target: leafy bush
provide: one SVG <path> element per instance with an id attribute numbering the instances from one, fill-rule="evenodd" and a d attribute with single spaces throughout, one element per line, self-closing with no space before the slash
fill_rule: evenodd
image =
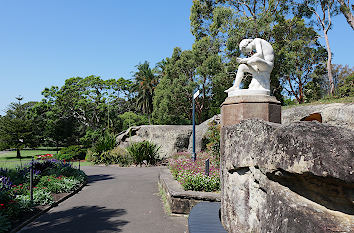
<path id="1" fill-rule="evenodd" d="M 219 165 L 219 161 L 216 157 L 204 152 L 197 155 L 197 160 L 193 161 L 191 158 L 191 154 L 187 153 L 179 153 L 173 156 L 169 160 L 169 167 L 172 174 L 175 178 L 182 186 L 185 190 L 202 191 L 210 192 L 213 191 L 220 191 Z M 210 163 L 209 172 L 209 176 L 204 175 L 205 169 L 205 159 L 209 159 Z"/>
<path id="2" fill-rule="evenodd" d="M 57 177 L 55 176 L 42 176 L 38 184 L 37 183 L 37 188 L 44 189 L 52 193 L 56 193 L 69 192 L 73 190 L 77 187 L 78 187 L 80 183 L 79 181 L 72 178 L 70 178 L 62 176 Z"/>
<path id="3" fill-rule="evenodd" d="M 79 145 L 71 145 L 73 146 L 66 147 L 61 149 L 59 154 L 55 155 L 55 158 L 59 160 L 71 161 L 72 160 L 84 159 L 86 154 L 86 150 L 81 148 Z"/>
<path id="4" fill-rule="evenodd" d="M 49 191 L 45 189 L 41 189 L 37 188 L 33 190 L 33 201 L 35 204 L 42 205 L 49 205 L 53 203 L 54 202 L 53 197 Z"/>
<path id="5" fill-rule="evenodd" d="M 27 194 L 25 195 L 18 195 L 17 193 L 15 200 L 19 205 L 22 210 L 26 210 L 30 209 L 33 205 L 31 202 L 30 197 L 31 196 Z"/>
<path id="6" fill-rule="evenodd" d="M 133 158 L 133 163 L 141 165 L 144 161 L 144 160 L 149 164 L 153 165 L 157 162 L 159 154 L 158 152 L 159 152 L 160 147 L 155 144 L 151 142 L 143 140 L 145 141 L 141 142 L 134 143 L 127 147 L 127 150 L 130 156 Z"/>
<path id="7" fill-rule="evenodd" d="M 120 115 L 119 116 L 119 117 L 122 121 L 122 130 L 127 130 L 129 127 L 133 126 L 137 126 L 147 124 L 149 124 L 149 121 L 147 117 L 146 116 L 137 114 L 133 112 L 126 112 Z"/>
<path id="8" fill-rule="evenodd" d="M 86 130 L 85 136 L 81 137 L 80 139 L 80 143 L 86 148 L 91 147 L 93 142 L 96 142 L 99 137 L 100 137 L 101 133 L 101 131 L 99 130 L 93 130 L 87 129 L 89 130 Z"/>
<path id="9" fill-rule="evenodd" d="M 108 151 L 114 148 L 116 143 L 116 137 L 115 135 L 108 132 L 105 132 L 103 136 L 99 137 L 98 141 L 94 144 L 93 149 L 94 152 L 100 155 L 103 152 Z"/>
<path id="10" fill-rule="evenodd" d="M 0 169 L 0 231 L 8 231 L 10 223 L 16 220 L 20 212 L 31 210 L 30 209 L 35 205 L 48 205 L 54 203 L 52 193 L 69 192 L 73 190 L 79 186 L 79 184 L 84 182 L 87 176 L 80 170 L 73 168 L 71 164 L 53 159 L 51 160 L 35 161 L 28 164 L 23 168 L 9 169 Z M 29 168 L 32 164 L 35 170 L 33 196 L 33 203 L 30 201 Z"/>
<path id="11" fill-rule="evenodd" d="M 5 214 L 8 217 L 14 219 L 18 214 L 20 207 L 16 201 L 14 201 L 15 195 L 12 189 L 12 183 L 8 177 L 6 177 L 2 176 L 1 178 L 0 176 L 0 208 L 1 212 Z"/>
<path id="12" fill-rule="evenodd" d="M 91 149 L 88 149 L 86 154 L 85 159 L 87 161 L 94 161 L 96 153 Z"/>
<path id="13" fill-rule="evenodd" d="M 177 179 L 185 190 L 201 191 L 210 192 L 216 191 L 220 190 L 220 180 L 219 176 L 215 175 L 207 176 L 201 173 L 196 173 L 185 171 L 187 172 L 182 172 L 178 177 Z"/>
<path id="14" fill-rule="evenodd" d="M 220 155 L 220 124 L 216 124 L 218 123 L 216 121 L 212 121 L 207 125 L 209 125 L 208 130 L 206 136 L 207 146 L 206 144 L 207 150 L 209 152 L 218 159 L 219 159 Z"/>
<path id="15" fill-rule="evenodd" d="M 101 154 L 97 160 L 95 160 L 95 163 L 114 164 L 119 164 L 122 166 L 127 166 L 132 164 L 133 160 L 132 158 L 124 148 L 120 147 L 117 147 L 113 149 L 112 150 L 101 153 Z"/>
<path id="16" fill-rule="evenodd" d="M 11 228 L 11 224 L 8 218 L 0 211 L 0 233 L 9 232 L 9 231 Z"/>
<path id="17" fill-rule="evenodd" d="M 337 95 L 340 97 L 349 97 L 354 96 L 354 74 L 352 74 L 350 75 L 343 80 L 345 81 L 341 84 L 339 86 L 337 90 Z"/>

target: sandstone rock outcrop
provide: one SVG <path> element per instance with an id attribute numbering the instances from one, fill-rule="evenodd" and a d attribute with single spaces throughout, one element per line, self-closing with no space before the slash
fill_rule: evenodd
<path id="1" fill-rule="evenodd" d="M 252 119 L 242 122 L 238 125 L 223 127 L 221 133 L 221 168 L 222 200 L 221 217 L 225 228 L 229 233 L 260 232 L 284 233 L 295 232 L 354 232 L 354 131 L 316 122 L 298 122 L 283 125 Z"/>
<path id="2" fill-rule="evenodd" d="M 189 145 L 189 141 L 192 133 L 192 127 L 187 125 L 143 125 L 129 128 L 128 130 L 123 132 L 118 136 L 116 141 L 118 146 L 127 147 L 129 143 L 140 142 L 145 140 L 150 141 L 160 146 L 160 158 L 164 158 L 172 155 L 177 152 L 186 151 Z"/>
<path id="3" fill-rule="evenodd" d="M 209 123 L 213 121 L 217 122 L 217 124 L 220 124 L 220 120 L 221 115 L 219 114 L 220 115 L 216 115 L 209 119 L 198 125 L 196 125 L 196 148 L 196 152 L 204 151 L 206 149 L 205 140 L 206 135 L 209 127 Z M 192 151 L 193 141 L 192 142 L 193 138 L 191 135 L 189 142 L 189 146 L 188 151 Z"/>
<path id="4" fill-rule="evenodd" d="M 308 105 L 302 105 L 282 110 L 282 123 L 284 124 L 292 122 L 298 121 L 304 117 L 313 113 L 320 113 L 322 117 L 322 122 L 337 126 L 342 126 L 354 130 L 354 103 L 334 103 L 332 104 Z"/>

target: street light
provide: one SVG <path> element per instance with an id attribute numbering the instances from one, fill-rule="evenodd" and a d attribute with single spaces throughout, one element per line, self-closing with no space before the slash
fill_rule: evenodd
<path id="1" fill-rule="evenodd" d="M 193 101 L 193 117 L 192 115 L 193 119 L 193 161 L 196 161 L 195 143 L 195 100 L 199 95 L 200 93 L 198 89 L 195 93 L 194 92 L 192 103 Z"/>

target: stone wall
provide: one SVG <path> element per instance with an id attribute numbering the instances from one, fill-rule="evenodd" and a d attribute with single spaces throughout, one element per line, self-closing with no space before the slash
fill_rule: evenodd
<path id="1" fill-rule="evenodd" d="M 221 178 L 222 190 L 221 197 L 222 201 L 221 216 L 224 227 L 229 233 L 262 232 L 282 233 L 289 232 L 354 232 L 354 170 L 354 131 L 348 129 L 315 122 L 298 122 L 283 125 L 252 119 L 233 126 L 223 127 L 221 133 Z"/>

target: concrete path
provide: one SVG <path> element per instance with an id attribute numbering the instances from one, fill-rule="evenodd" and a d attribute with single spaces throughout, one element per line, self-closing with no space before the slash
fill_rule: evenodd
<path id="1" fill-rule="evenodd" d="M 104 167 L 83 167 L 83 169 L 89 177 L 89 183 L 77 194 L 52 209 L 19 232 L 23 233 L 52 232 L 76 232 L 80 233 L 93 232 L 113 232 L 136 233 L 183 233 L 187 232 L 187 218 L 183 217 L 168 216 L 164 212 L 162 203 L 158 194 L 157 177 L 159 168 L 155 167 L 151 168 L 126 168 Z"/>

